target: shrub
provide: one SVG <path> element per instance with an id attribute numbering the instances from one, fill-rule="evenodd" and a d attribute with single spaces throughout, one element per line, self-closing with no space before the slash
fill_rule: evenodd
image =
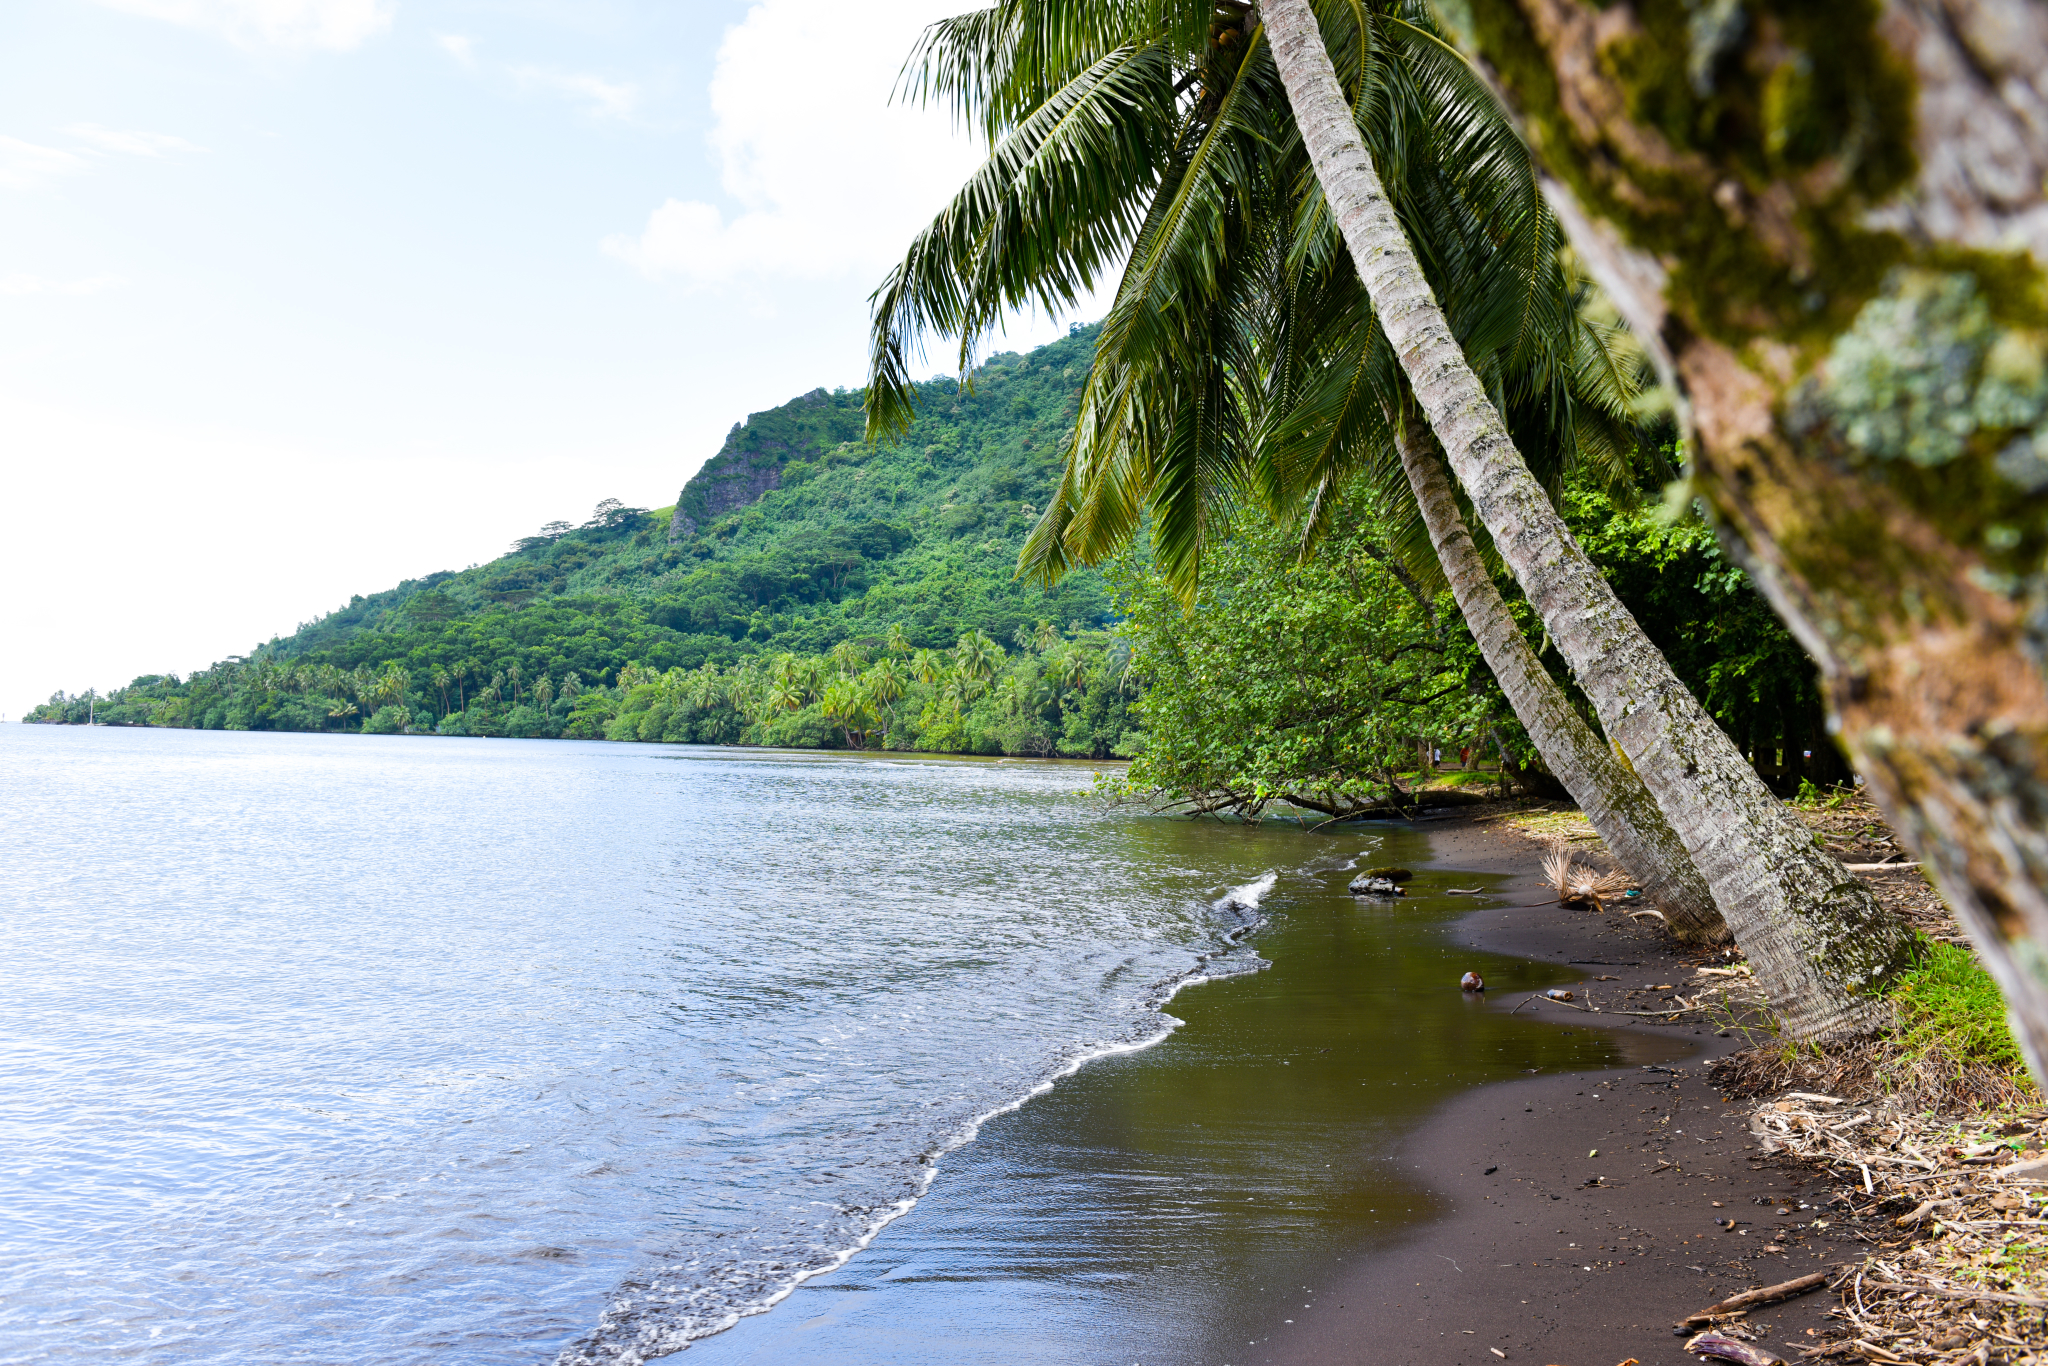
<path id="1" fill-rule="evenodd" d="M 552 732 L 547 717 L 534 707 L 522 705 L 511 709 L 503 719 L 502 726 L 504 735 L 517 738 L 546 737 Z"/>
<path id="2" fill-rule="evenodd" d="M 397 734 L 405 732 L 411 718 L 406 709 L 397 705 L 385 705 L 364 722 L 362 729 L 365 734 Z"/>

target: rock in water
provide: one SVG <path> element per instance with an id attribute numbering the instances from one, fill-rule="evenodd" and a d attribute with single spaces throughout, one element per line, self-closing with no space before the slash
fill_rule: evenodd
<path id="1" fill-rule="evenodd" d="M 1349 885 L 1348 889 L 1352 894 L 1383 897 L 1397 897 L 1405 895 L 1403 888 L 1393 879 L 1366 874 L 1354 879 Z"/>
<path id="2" fill-rule="evenodd" d="M 1461 977 L 1460 984 L 1461 990 L 1468 992 L 1484 992 L 1486 988 L 1483 978 L 1476 972 L 1468 971 Z"/>

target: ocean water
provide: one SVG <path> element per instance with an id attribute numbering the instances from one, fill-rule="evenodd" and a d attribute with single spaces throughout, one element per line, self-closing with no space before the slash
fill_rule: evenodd
<path id="1" fill-rule="evenodd" d="M 741 1325 L 690 1350 L 753 1360 L 922 1360 L 1011 1359 L 1027 1339 L 1053 1359 L 1092 1360 L 1097 1311 L 1137 1323 L 1155 1299 L 1190 1342 L 1245 1326 L 1225 1288 L 1291 1257 L 1356 1245 L 1431 1212 L 1382 1179 L 1321 1189 L 1309 1178 L 1389 1142 L 1447 1089 L 1532 1066 L 1611 1063 L 1612 1044 L 1474 1011 L 1435 980 L 1452 965 L 1432 926 L 1454 907 L 1377 921 L 1341 894 L 1343 869 L 1369 848 L 1427 852 L 1400 833 L 1328 838 L 1152 819 L 1085 800 L 1086 766 L 898 759 L 652 746 L 0 727 L 0 1081 L 0 1360 L 31 1362 L 527 1363 L 636 1360 Z M 907 1258 L 920 1268 L 833 1333 L 779 1339 Z M 1488 974 L 1535 981 L 1547 970 L 1500 961 Z M 1464 1034 L 1452 1067 L 1421 1043 Z M 1013 1316 L 1011 1347 L 971 1324 Z M 1069 1309 L 1048 1337 L 1047 1295 Z M 903 1343 L 955 1342 L 929 1359 Z"/>

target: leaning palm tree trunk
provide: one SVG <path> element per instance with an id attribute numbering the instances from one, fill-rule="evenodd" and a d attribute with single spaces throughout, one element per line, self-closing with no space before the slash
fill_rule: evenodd
<path id="1" fill-rule="evenodd" d="M 1511 706 L 1554 776 L 1564 785 L 1611 850 L 1637 877 L 1648 899 L 1679 938 L 1723 943 L 1730 934 L 1704 879 L 1642 781 L 1597 737 L 1527 644 L 1474 545 L 1455 502 L 1448 478 L 1434 455 L 1429 430 L 1412 408 L 1397 431 L 1396 444 L 1410 485 L 1455 600 Z"/>
<path id="2" fill-rule="evenodd" d="M 1870 1028 L 1881 1016 L 1867 994 L 1909 959 L 1911 931 L 1879 906 L 1870 891 L 1819 850 L 1685 688 L 1569 533 L 1522 460 L 1442 315 L 1376 172 L 1331 64 L 1309 0 L 1259 0 L 1277 67 L 1320 184 L 1380 322 L 1460 481 L 1614 740 L 1652 793 L 1706 880 L 1790 1037 L 1804 1039 Z"/>

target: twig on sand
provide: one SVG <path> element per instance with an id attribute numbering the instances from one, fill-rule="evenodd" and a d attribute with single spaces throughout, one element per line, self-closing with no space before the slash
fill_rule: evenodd
<path id="1" fill-rule="evenodd" d="M 1719 1318 L 1802 1294 L 1822 1286 L 1829 1280 L 1829 1272 L 1815 1272 L 1781 1283 L 1743 1292 L 1685 1317 L 1677 1326 L 1684 1328 L 1708 1324 Z"/>

